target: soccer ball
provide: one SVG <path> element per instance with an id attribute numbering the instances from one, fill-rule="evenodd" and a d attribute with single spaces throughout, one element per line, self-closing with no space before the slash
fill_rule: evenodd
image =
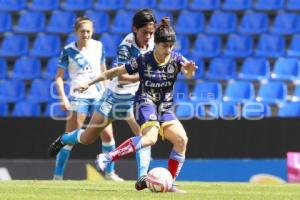
<path id="1" fill-rule="evenodd" d="M 170 190 L 172 186 L 173 182 L 173 179 L 171 173 L 166 169 L 162 167 L 156 167 L 158 168 L 154 168 L 148 172 L 148 175 L 146 180 L 147 186 L 152 192 L 166 192 Z"/>

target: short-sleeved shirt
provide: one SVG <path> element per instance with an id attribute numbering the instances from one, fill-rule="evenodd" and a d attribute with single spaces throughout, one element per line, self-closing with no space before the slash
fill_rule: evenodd
<path id="1" fill-rule="evenodd" d="M 103 83 L 98 83 L 92 86 L 87 90 L 83 93 L 73 92 L 74 88 L 78 87 L 81 84 L 90 80 L 92 80 L 98 76 L 102 73 L 100 65 L 105 63 L 105 53 L 103 45 L 100 41 L 98 41 L 91 39 L 89 43 L 87 48 L 83 50 L 78 49 L 75 42 L 73 42 L 65 46 L 60 55 L 58 63 L 58 67 L 65 69 L 69 73 L 70 79 L 70 96 L 81 98 L 86 98 L 91 99 L 97 98 L 99 99 L 102 95 L 104 91 L 104 87 Z"/>
<path id="2" fill-rule="evenodd" d="M 154 49 L 154 41 L 152 36 L 152 38 L 149 42 L 147 49 L 141 50 L 138 46 L 135 41 L 135 36 L 132 32 L 126 36 L 118 47 L 116 63 L 115 61 L 114 66 L 117 66 L 128 63 L 131 58 L 136 57 L 141 54 L 144 54 Z M 121 94 L 134 94 L 138 88 L 139 84 L 139 82 L 121 85 L 119 84 L 118 77 L 114 77 L 116 78 L 113 78 L 108 87 L 110 90 L 116 93 Z"/>
<path id="3" fill-rule="evenodd" d="M 130 74 L 139 73 L 140 79 L 140 84 L 135 96 L 135 102 L 150 102 L 160 106 L 162 103 L 167 110 L 172 105 L 173 101 L 173 86 L 178 74 L 181 70 L 181 63 L 187 60 L 180 54 L 172 52 L 169 59 L 166 63 L 159 63 L 155 58 L 153 51 L 151 51 L 143 55 L 141 55 L 136 58 L 132 58 L 129 63 L 126 64 L 125 67 L 129 75 Z"/>

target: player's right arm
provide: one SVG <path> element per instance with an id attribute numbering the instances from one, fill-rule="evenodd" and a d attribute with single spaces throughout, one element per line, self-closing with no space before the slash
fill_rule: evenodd
<path id="1" fill-rule="evenodd" d="M 58 93 L 59 97 L 60 97 L 61 107 L 64 110 L 68 110 L 69 106 L 70 108 L 70 103 L 65 93 L 64 88 L 64 82 L 63 78 L 64 76 L 65 70 L 61 68 L 58 68 L 55 80 Z"/>

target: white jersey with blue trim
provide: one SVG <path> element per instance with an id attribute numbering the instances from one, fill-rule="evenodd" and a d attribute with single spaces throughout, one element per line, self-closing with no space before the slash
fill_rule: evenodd
<path id="1" fill-rule="evenodd" d="M 104 86 L 102 82 L 100 82 L 90 87 L 82 93 L 72 91 L 81 84 L 88 81 L 93 79 L 98 76 L 102 73 L 100 65 L 105 63 L 105 53 L 103 45 L 100 41 L 90 39 L 86 49 L 80 50 L 78 49 L 75 42 L 73 42 L 65 46 L 59 58 L 58 63 L 58 67 L 62 68 L 69 72 L 70 80 L 70 95 L 74 97 L 91 99 L 94 98 L 100 98 L 105 90 Z"/>
<path id="2" fill-rule="evenodd" d="M 141 54 L 144 54 L 154 49 L 154 40 L 153 36 L 149 42 L 147 49 L 143 49 L 145 50 L 139 48 L 135 41 L 135 36 L 132 32 L 125 37 L 121 43 L 118 48 L 116 61 L 113 66 L 116 66 L 128 63 L 129 61 L 132 57 L 136 57 Z M 124 85 L 120 85 L 118 79 L 118 77 L 114 77 L 111 81 L 108 87 L 110 90 L 116 93 L 121 94 L 135 94 L 139 86 L 139 81 L 137 82 Z"/>

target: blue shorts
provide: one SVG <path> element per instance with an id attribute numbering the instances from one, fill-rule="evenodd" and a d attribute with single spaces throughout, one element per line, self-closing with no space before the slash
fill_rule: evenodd
<path id="1" fill-rule="evenodd" d="M 70 107 L 69 111 L 71 111 L 79 113 L 83 113 L 87 115 L 92 115 L 92 113 L 96 110 L 99 100 L 100 99 L 88 99 L 84 98 L 70 97 L 69 99 L 70 103 Z"/>
<path id="2" fill-rule="evenodd" d="M 131 113 L 133 109 L 134 95 L 130 94 L 121 94 L 115 93 L 108 89 L 106 89 L 105 94 L 104 92 L 103 96 L 99 102 L 99 104 L 95 110 L 104 116 L 111 119 L 116 119 L 116 120 L 125 118 Z"/>
<path id="3" fill-rule="evenodd" d="M 159 122 L 159 124 L 163 124 L 163 123 L 175 120 L 177 120 L 177 119 L 173 111 L 173 107 L 171 107 L 167 109 L 159 109 L 159 108 L 156 104 L 148 102 L 144 103 L 135 103 L 135 118 L 138 124 L 141 126 L 148 122 L 153 121 Z"/>

